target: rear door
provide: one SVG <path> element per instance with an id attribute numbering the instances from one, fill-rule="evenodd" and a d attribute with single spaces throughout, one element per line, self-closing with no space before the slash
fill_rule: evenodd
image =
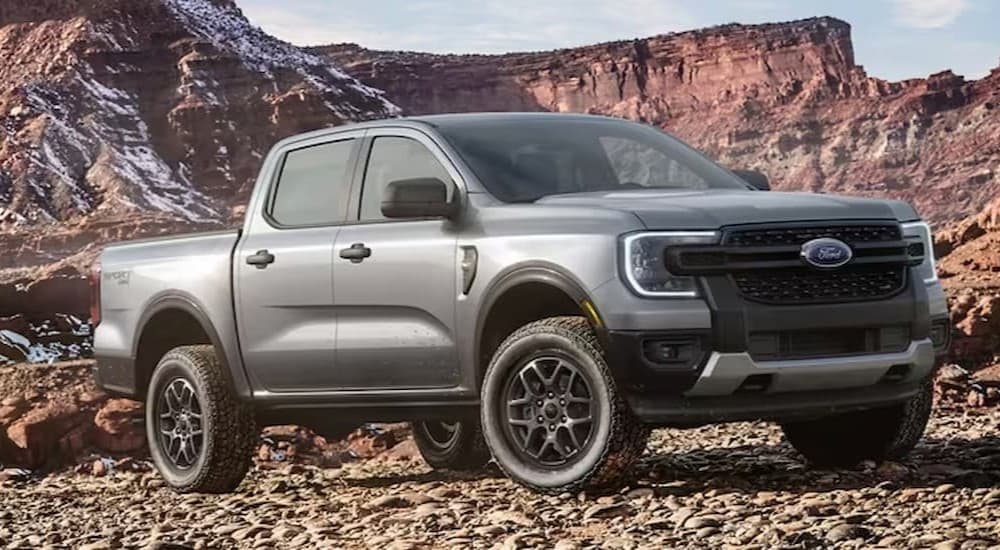
<path id="1" fill-rule="evenodd" d="M 350 132 L 294 144 L 281 154 L 265 199 L 256 201 L 249 225 L 234 258 L 238 323 L 245 366 L 257 384 L 272 392 L 321 390 L 335 388 L 338 381 L 335 364 L 336 317 L 333 298 L 333 260 L 335 239 L 347 214 L 351 183 L 360 150 L 362 132 Z"/>
<path id="2" fill-rule="evenodd" d="M 441 219 L 385 219 L 380 209 L 383 190 L 392 181 L 433 176 L 451 185 L 450 197 L 458 191 L 459 174 L 433 141 L 417 130 L 385 128 L 369 131 L 359 168 L 364 170 L 360 195 L 354 197 L 354 223 L 343 226 L 337 238 L 334 271 L 334 296 L 338 314 L 337 351 L 338 383 L 345 387 L 391 389 L 453 387 L 459 382 L 458 358 L 455 337 L 455 308 L 457 296 L 457 231 L 452 221 Z M 341 258 L 338 252 L 363 246 L 371 255 L 360 261 Z"/>

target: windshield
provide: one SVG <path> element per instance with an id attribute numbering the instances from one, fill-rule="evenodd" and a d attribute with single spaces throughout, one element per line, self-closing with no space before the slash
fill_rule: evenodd
<path id="1" fill-rule="evenodd" d="M 504 116 L 450 120 L 438 126 L 439 131 L 451 143 L 491 194 L 504 202 L 532 202 L 546 196 L 569 193 L 639 189 L 749 189 L 746 183 L 681 142 L 650 126 L 616 119 L 548 116 L 528 117 Z"/>

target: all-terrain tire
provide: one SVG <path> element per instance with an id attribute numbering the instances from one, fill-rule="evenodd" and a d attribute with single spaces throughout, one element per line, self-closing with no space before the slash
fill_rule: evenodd
<path id="1" fill-rule="evenodd" d="M 224 493 L 233 491 L 241 482 L 251 466 L 253 453 L 259 436 L 252 407 L 235 396 L 213 347 L 208 345 L 178 347 L 168 352 L 160 361 L 154 371 L 149 386 L 146 404 L 146 424 L 147 438 L 153 460 L 168 486 L 180 493 Z M 185 467 L 179 466 L 171 460 L 160 436 L 159 403 L 168 385 L 187 382 L 193 390 L 200 409 L 201 446 L 195 461 Z"/>
<path id="2" fill-rule="evenodd" d="M 811 463 L 823 467 L 852 467 L 865 460 L 879 461 L 900 459 L 912 451 L 923 435 L 931 414 L 933 398 L 933 386 L 929 380 L 921 388 L 919 393 L 905 402 L 890 406 L 831 416 L 814 420 L 782 424 L 782 428 L 788 442 Z"/>
<path id="3" fill-rule="evenodd" d="M 484 437 L 496 463 L 510 478 L 531 489 L 548 494 L 585 491 L 609 491 L 621 486 L 630 478 L 634 465 L 645 450 L 649 435 L 648 427 L 639 422 L 619 393 L 599 341 L 585 318 L 568 316 L 549 318 L 527 324 L 510 335 L 496 351 L 484 377 L 481 414 Z M 506 398 L 509 381 L 516 371 L 533 359 L 553 354 L 573 362 L 592 389 L 598 415 L 587 443 L 565 467 L 547 468 L 532 461 L 517 445 L 506 429 L 509 406 Z"/>
<path id="4" fill-rule="evenodd" d="M 412 422 L 414 440 L 422 457 L 428 465 L 435 469 L 462 471 L 474 471 L 482 468 L 490 461 L 490 453 L 486 446 L 478 418 L 471 418 L 448 423 L 431 421 Z"/>

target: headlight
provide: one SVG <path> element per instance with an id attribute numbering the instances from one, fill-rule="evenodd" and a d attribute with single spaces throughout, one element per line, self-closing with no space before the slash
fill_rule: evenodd
<path id="1" fill-rule="evenodd" d="M 672 246 L 717 244 L 719 240 L 719 232 L 648 232 L 626 235 L 622 240 L 622 270 L 629 285 L 640 296 L 656 297 L 692 298 L 700 295 L 695 277 L 675 276 L 667 271 L 664 254 L 666 249 Z"/>
<path id="2" fill-rule="evenodd" d="M 936 269 L 936 261 L 934 251 L 934 243 L 931 229 L 927 223 L 922 221 L 901 224 L 904 239 L 913 240 L 919 239 L 925 247 L 924 262 L 915 268 L 921 276 L 926 284 L 933 284 L 938 281 L 938 277 Z"/>

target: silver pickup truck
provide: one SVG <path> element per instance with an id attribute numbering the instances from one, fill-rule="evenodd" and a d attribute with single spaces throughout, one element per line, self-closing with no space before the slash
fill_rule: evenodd
<path id="1" fill-rule="evenodd" d="M 945 297 L 937 280 L 929 226 L 904 202 L 770 191 L 761 173 L 728 171 L 656 128 L 611 118 L 547 114 L 472 114 L 390 120 L 314 132 L 280 142 L 265 160 L 241 230 L 118 244 L 105 249 L 95 270 L 99 317 L 95 335 L 98 383 L 108 391 L 145 400 L 151 455 L 168 484 L 180 491 L 224 492 L 235 489 L 248 471 L 260 424 L 300 423 L 325 433 L 352 421 L 412 421 L 418 447 L 431 467 L 476 469 L 492 458 L 513 480 L 549 494 L 621 485 L 645 447 L 650 428 L 760 419 L 779 422 L 790 443 L 813 464 L 835 466 L 902 456 L 914 447 L 929 420 L 934 360 L 948 345 L 949 325 Z"/>

